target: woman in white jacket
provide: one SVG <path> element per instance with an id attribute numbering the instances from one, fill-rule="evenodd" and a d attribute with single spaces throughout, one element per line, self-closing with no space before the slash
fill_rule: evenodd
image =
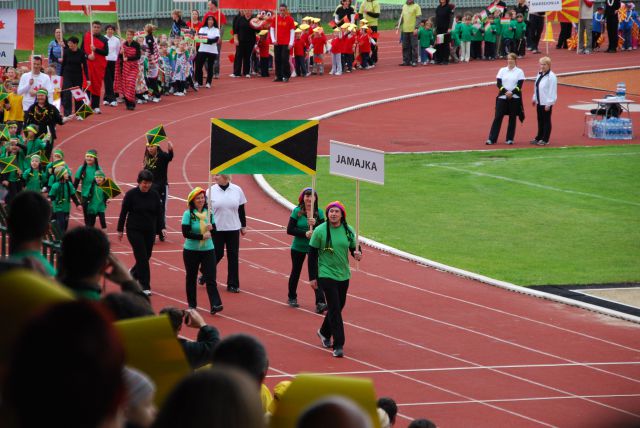
<path id="1" fill-rule="evenodd" d="M 552 127 L 551 120 L 552 108 L 557 99 L 557 77 L 551 70 L 551 59 L 548 57 L 544 57 L 539 60 L 540 70 L 535 82 L 534 92 L 532 100 L 532 104 L 536 107 L 538 128 L 536 137 L 530 143 L 542 146 L 549 144 L 549 140 Z"/>

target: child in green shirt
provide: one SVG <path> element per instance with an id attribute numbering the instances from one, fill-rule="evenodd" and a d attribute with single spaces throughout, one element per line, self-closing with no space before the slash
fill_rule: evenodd
<path id="1" fill-rule="evenodd" d="M 526 22 L 524 22 L 524 16 L 521 14 L 517 14 L 515 23 L 511 22 L 514 28 L 514 41 L 515 45 L 514 47 L 514 51 L 518 56 L 518 58 L 524 58 L 526 51 Z"/>
<path id="2" fill-rule="evenodd" d="M 35 154 L 30 157 L 30 166 L 24 171 L 22 175 L 22 179 L 25 185 L 25 189 L 37 192 L 42 192 L 46 185 L 44 168 L 42 167 L 40 155 Z"/>
<path id="3" fill-rule="evenodd" d="M 90 187 L 87 198 L 83 199 L 86 206 L 86 214 L 85 221 L 87 226 L 94 227 L 97 216 L 100 220 L 100 225 L 102 229 L 106 229 L 107 227 L 105 215 L 106 207 L 108 200 L 107 194 L 99 187 L 105 182 L 106 178 L 104 172 L 101 170 L 97 170 L 94 175 L 94 180 Z"/>
<path id="4" fill-rule="evenodd" d="M 501 27 L 502 47 L 501 54 L 502 52 L 505 56 L 514 51 L 515 45 L 514 41 L 515 31 L 515 11 L 511 10 L 505 16 L 505 18 L 501 19 Z"/>
<path id="5" fill-rule="evenodd" d="M 95 173 L 101 170 L 98 161 L 97 152 L 95 149 L 91 149 L 86 152 L 84 163 L 80 166 L 76 172 L 73 183 L 74 188 L 80 191 L 83 209 L 85 225 L 88 225 L 87 206 L 86 200 L 90 197 L 90 188 L 95 184 L 94 177 Z"/>
<path id="6" fill-rule="evenodd" d="M 468 14 L 464 16 L 462 23 L 457 24 L 455 29 L 458 35 L 460 42 L 460 61 L 469 63 L 470 57 L 470 50 L 473 28 L 471 21 L 471 15 Z"/>
<path id="7" fill-rule="evenodd" d="M 427 50 L 428 48 L 432 48 L 435 41 L 435 36 L 434 32 L 432 28 L 432 22 L 428 19 L 422 20 L 422 24 L 418 30 L 418 35 L 420 50 L 420 60 L 423 65 L 428 65 L 431 60 L 431 56 Z"/>
<path id="8" fill-rule="evenodd" d="M 28 169 L 30 165 L 31 157 L 36 154 L 40 154 L 42 150 L 46 150 L 48 146 L 48 141 L 50 140 L 50 136 L 47 136 L 43 139 L 37 138 L 38 132 L 38 128 L 34 124 L 30 124 L 25 128 L 24 133 L 26 137 L 25 146 L 26 147 L 25 154 L 23 161 L 22 168 L 24 170 Z"/>
<path id="9" fill-rule="evenodd" d="M 458 53 L 461 43 L 457 27 L 462 24 L 462 19 L 463 19 L 462 15 L 457 15 L 455 19 L 454 26 L 451 32 L 451 47 L 450 52 L 451 60 L 455 63 L 459 63 L 459 57 Z"/>
<path id="10" fill-rule="evenodd" d="M 484 58 L 487 60 L 496 60 L 496 48 L 497 36 L 500 28 L 496 25 L 495 20 L 491 21 L 487 21 L 484 28 Z"/>
<path id="11" fill-rule="evenodd" d="M 22 173 L 22 168 L 24 161 L 23 149 L 20 147 L 17 139 L 11 139 L 5 149 L 5 162 L 10 162 L 16 167 L 11 171 L 0 175 L 0 181 L 7 191 L 5 198 L 5 202 L 8 206 L 22 188 L 22 183 L 21 179 Z"/>
<path id="12" fill-rule="evenodd" d="M 483 58 L 482 51 L 482 43 L 484 36 L 484 31 L 479 14 L 475 14 L 472 19 L 472 27 L 471 50 L 470 57 L 475 60 L 479 60 Z"/>
<path id="13" fill-rule="evenodd" d="M 52 186 L 49 194 L 52 204 L 53 217 L 62 233 L 67 232 L 69 216 L 72 200 L 77 207 L 81 206 L 77 196 L 75 190 L 70 180 L 70 172 L 66 166 L 59 166 L 54 169 L 57 180 Z"/>

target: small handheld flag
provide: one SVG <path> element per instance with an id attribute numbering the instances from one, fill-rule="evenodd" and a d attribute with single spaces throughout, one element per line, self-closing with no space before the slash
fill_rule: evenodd
<path id="1" fill-rule="evenodd" d="M 157 146 L 163 141 L 167 139 L 167 136 L 165 131 L 163 125 L 160 125 L 146 132 L 145 136 L 146 136 L 148 146 Z"/>
<path id="2" fill-rule="evenodd" d="M 75 112 L 76 116 L 80 117 L 83 119 L 85 119 L 90 116 L 93 115 L 94 112 L 89 105 L 85 103 L 81 106 L 82 107 Z"/>
<path id="3" fill-rule="evenodd" d="M 98 186 L 105 194 L 110 200 L 116 197 L 121 194 L 121 190 L 119 186 L 110 178 L 106 178 L 103 183 L 103 184 Z"/>
<path id="4" fill-rule="evenodd" d="M 9 127 L 5 124 L 0 124 L 0 142 L 5 142 L 10 141 L 11 136 L 10 138 Z"/>
<path id="5" fill-rule="evenodd" d="M 4 174 L 16 171 L 18 170 L 18 166 L 15 163 L 16 159 L 16 155 L 10 155 L 12 156 L 0 157 L 0 174 Z"/>

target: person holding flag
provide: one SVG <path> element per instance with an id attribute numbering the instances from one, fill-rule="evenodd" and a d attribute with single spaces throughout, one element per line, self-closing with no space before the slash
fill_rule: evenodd
<path id="1" fill-rule="evenodd" d="M 72 99 L 71 88 L 83 88 L 83 77 L 86 81 L 86 85 L 90 87 L 91 83 L 85 52 L 79 49 L 79 39 L 73 35 L 67 42 L 67 46 L 64 50 L 63 58 L 61 66 L 61 75 L 63 79 L 62 98 L 62 106 L 65 117 L 69 117 L 73 114 L 71 98 Z M 81 99 L 76 101 L 76 112 L 85 102 Z"/>
<path id="2" fill-rule="evenodd" d="M 287 82 L 291 75 L 289 56 L 289 50 L 294 46 L 295 24 L 293 18 L 289 15 L 287 5 L 283 3 L 279 7 L 279 14 L 273 22 L 270 31 L 271 40 L 274 45 L 274 58 L 276 75 L 275 82 Z"/>
<path id="3" fill-rule="evenodd" d="M 91 107 L 96 114 L 100 114 L 100 100 L 104 77 L 106 72 L 107 60 L 106 58 L 109 53 L 108 41 L 101 33 L 101 23 L 93 20 L 91 32 L 86 32 L 83 38 L 82 49 L 87 56 L 88 62 L 89 75 L 91 84 L 87 89 L 91 95 Z"/>
<path id="4" fill-rule="evenodd" d="M 378 30 L 378 22 L 380 15 L 380 5 L 378 0 L 366 0 L 361 3 L 359 10 L 359 13 L 368 26 L 372 32 L 375 39 L 376 37 Z M 377 45 L 372 45 L 372 51 L 371 60 L 373 64 L 377 63 L 378 59 L 377 49 Z"/>
<path id="5" fill-rule="evenodd" d="M 168 141 L 168 149 L 165 153 L 160 146 L 160 142 L 164 139 L 160 138 L 154 138 L 147 142 L 144 157 L 143 168 L 153 174 L 152 180 L 153 188 L 160 196 L 163 208 L 163 223 L 165 222 L 164 213 L 166 209 L 166 204 L 168 192 L 168 165 L 173 159 L 174 155 L 172 142 Z M 164 241 L 164 234 L 159 234 L 160 241 Z"/>
<path id="6" fill-rule="evenodd" d="M 333 347 L 333 356 L 340 358 L 344 356 L 343 350 L 345 339 L 342 311 L 345 305 L 351 275 L 348 257 L 349 252 L 359 262 L 362 258 L 362 252 L 357 246 L 355 232 L 346 222 L 346 209 L 340 201 L 329 202 L 324 211 L 328 221 L 316 228 L 311 236 L 309 244 L 309 262 L 314 268 L 310 280 L 311 287 L 315 290 L 319 288 L 324 293 L 327 302 L 328 310 L 321 327 L 317 332 L 323 347 L 328 348 Z"/>
<path id="7" fill-rule="evenodd" d="M 38 90 L 43 89 L 47 91 L 49 103 L 53 104 L 53 85 L 48 75 L 42 72 L 42 58 L 39 56 L 32 56 L 32 71 L 23 74 L 20 79 L 17 91 L 18 95 L 22 95 L 23 97 L 22 105 L 25 112 L 34 104 Z"/>
<path id="8" fill-rule="evenodd" d="M 89 226 L 88 215 L 88 201 L 90 197 L 90 194 L 96 172 L 101 171 L 101 168 L 98 161 L 97 151 L 95 149 L 91 149 L 86 152 L 83 164 L 77 169 L 73 182 L 73 187 L 80 192 L 85 225 Z"/>
<path id="9" fill-rule="evenodd" d="M 27 110 L 25 121 L 25 125 L 35 125 L 38 130 L 38 135 L 46 135 L 50 134 L 50 140 L 51 144 L 47 145 L 46 156 L 49 157 L 55 141 L 57 137 L 56 128 L 58 124 L 63 125 L 68 119 L 63 119 L 59 111 L 54 105 L 49 102 L 48 93 L 44 88 L 37 91 L 36 102 Z"/>
<path id="10" fill-rule="evenodd" d="M 351 4 L 351 0 L 342 0 L 340 6 L 339 4 L 334 12 L 334 21 L 337 25 L 341 25 L 343 23 L 355 23 L 355 11 Z"/>
<path id="11" fill-rule="evenodd" d="M 126 32 L 126 40 L 122 43 L 116 64 L 114 84 L 114 90 L 124 98 L 127 110 L 134 110 L 136 105 L 136 91 L 135 89 L 139 66 L 138 63 L 141 56 L 141 45 L 134 39 L 135 31 L 129 28 Z"/>

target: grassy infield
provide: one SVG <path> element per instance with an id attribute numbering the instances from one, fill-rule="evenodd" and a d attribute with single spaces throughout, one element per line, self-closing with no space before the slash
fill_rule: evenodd
<path id="1" fill-rule="evenodd" d="M 361 234 L 412 253 L 450 265 L 522 285 L 611 283 L 640 280 L 640 146 L 626 145 L 602 147 L 482 152 L 386 155 L 386 186 L 361 184 Z M 328 175 L 327 157 L 319 159 L 318 188 L 321 203 L 336 199 L 343 200 L 352 214 L 355 206 L 355 186 L 352 181 Z M 309 184 L 308 178 L 300 176 L 267 176 L 268 181 L 289 200 L 295 200 L 301 188 Z"/>

